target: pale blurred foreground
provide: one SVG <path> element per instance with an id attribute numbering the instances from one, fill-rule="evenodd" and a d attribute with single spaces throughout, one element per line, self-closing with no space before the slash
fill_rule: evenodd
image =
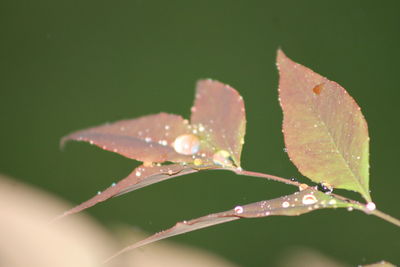
<path id="1" fill-rule="evenodd" d="M 68 217 L 55 223 L 49 224 L 52 218 L 71 208 L 65 202 L 45 192 L 0 175 L 0 267 L 97 267 L 102 266 L 102 261 L 127 245 L 146 237 L 143 233 L 139 233 L 127 227 L 118 227 L 116 233 L 111 233 L 87 215 L 80 214 Z M 163 241 L 122 255 L 106 265 L 104 267 L 162 267 L 181 267 L 185 266 L 196 267 L 233 267 L 238 266 L 212 253 L 167 241 Z M 277 266 L 285 267 L 298 266 L 315 266 L 338 267 L 347 266 L 336 262 L 314 251 L 300 248 L 284 252 Z M 258 266 L 267 266 L 261 262 Z"/>
<path id="2" fill-rule="evenodd" d="M 68 217 L 50 225 L 48 221 L 71 207 L 62 201 L 47 193 L 0 175 L 0 267 L 7 267 L 97 267 L 101 266 L 102 261 L 119 250 L 127 240 L 120 241 L 106 229 L 87 216 L 81 214 Z M 231 267 L 238 266 L 220 257 L 202 250 L 172 244 L 167 241 L 144 249 L 131 252 L 121 256 L 104 266 L 117 267 L 143 266 L 147 267 L 170 266 L 178 267 L 189 266 L 214 266 Z M 118 233 L 123 233 L 130 243 L 145 236 L 126 229 L 121 229 Z"/>

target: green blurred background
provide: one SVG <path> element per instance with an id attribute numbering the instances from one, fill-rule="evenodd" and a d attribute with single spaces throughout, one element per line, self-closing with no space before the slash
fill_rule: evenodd
<path id="1" fill-rule="evenodd" d="M 371 183 L 372 195 L 379 209 L 400 218 L 398 195 L 400 183 L 398 172 L 399 136 L 398 118 L 400 42 L 400 1 L 115 1 L 1 1 L 0 5 L 0 110 L 1 118 L 0 145 L 0 172 L 50 191 L 75 204 L 82 202 L 125 176 L 139 163 L 83 143 L 69 143 L 64 151 L 59 150 L 59 141 L 62 136 L 72 131 L 125 118 L 132 118 L 162 111 L 188 116 L 193 101 L 195 81 L 201 78 L 213 78 L 229 84 L 238 90 L 245 99 L 248 125 L 242 162 L 243 168 L 304 180 L 285 154 L 281 129 L 282 114 L 277 99 L 278 75 L 275 66 L 276 51 L 279 46 L 293 59 L 338 82 L 356 99 L 368 121 L 371 140 Z M 292 246 L 304 246 L 318 251 L 339 261 L 355 265 L 384 259 L 400 263 L 400 229 L 378 218 L 344 210 L 324 210 L 297 217 L 276 217 L 241 220 L 172 238 L 176 241 L 209 250 L 243 266 L 273 266 Z M 242 177 L 226 172 L 206 172 L 182 177 L 148 187 L 93 207 L 87 211 L 108 227 L 121 222 L 153 233 L 173 225 L 176 221 L 198 217 L 213 212 L 229 209 L 233 206 L 276 197 L 293 191 L 293 187 L 256 178 Z"/>

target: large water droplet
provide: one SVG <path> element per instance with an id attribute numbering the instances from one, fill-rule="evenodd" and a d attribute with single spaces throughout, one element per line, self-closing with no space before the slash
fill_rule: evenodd
<path id="1" fill-rule="evenodd" d="M 233 166 L 233 161 L 231 156 L 230 153 L 225 150 L 220 150 L 213 154 L 213 160 L 214 164 L 222 166 Z"/>
<path id="2" fill-rule="evenodd" d="M 242 206 L 236 206 L 234 209 L 234 210 L 236 214 L 240 214 L 243 213 L 244 210 Z"/>
<path id="3" fill-rule="evenodd" d="M 377 208 L 376 207 L 375 203 L 371 202 L 368 202 L 370 203 L 367 203 L 366 207 L 369 211 L 373 211 Z"/>
<path id="4" fill-rule="evenodd" d="M 312 194 L 307 194 L 306 196 L 305 194 L 302 200 L 302 203 L 305 205 L 309 205 L 313 204 L 317 202 L 317 198 Z"/>
<path id="5" fill-rule="evenodd" d="M 186 135 L 181 135 L 177 137 L 173 143 L 173 146 L 176 152 L 185 155 L 191 155 L 195 154 L 199 151 L 200 147 L 200 141 L 198 137 L 194 135 L 190 134 L 184 134 Z"/>

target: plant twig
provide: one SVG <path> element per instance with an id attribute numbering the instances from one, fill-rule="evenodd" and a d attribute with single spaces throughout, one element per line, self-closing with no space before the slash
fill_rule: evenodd
<path id="1" fill-rule="evenodd" d="M 400 220 L 389 215 L 383 212 L 378 210 L 375 210 L 369 213 L 372 215 L 374 215 L 380 218 L 397 226 L 400 227 Z"/>
<path id="2" fill-rule="evenodd" d="M 388 222 L 400 227 L 400 220 L 389 215 L 381 211 L 374 209 L 372 210 L 367 207 L 369 203 L 365 204 L 348 198 L 337 194 L 331 194 L 335 197 L 353 204 L 353 208 L 357 209 L 366 213 L 370 215 L 374 215 Z M 301 183 L 284 178 L 268 174 L 267 174 L 239 169 L 229 169 L 239 175 L 249 176 L 263 178 L 280 182 L 298 187 L 302 185 Z"/>

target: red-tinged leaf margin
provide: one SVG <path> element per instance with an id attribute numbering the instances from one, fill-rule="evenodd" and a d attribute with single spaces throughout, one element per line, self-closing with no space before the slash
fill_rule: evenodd
<path id="1" fill-rule="evenodd" d="M 283 123 L 283 130 L 286 149 L 291 160 L 303 175 L 315 182 L 325 182 L 330 184 L 334 187 L 357 191 L 369 202 L 371 201 L 369 190 L 369 144 L 368 129 L 366 121 L 354 99 L 338 84 L 289 59 L 282 51 L 278 49 L 277 63 L 280 75 L 279 88 L 279 97 L 284 116 Z"/>
<path id="2" fill-rule="evenodd" d="M 334 196 L 325 194 L 311 187 L 302 191 L 289 195 L 270 200 L 262 201 L 241 206 L 237 206 L 233 209 L 227 211 L 211 214 L 191 220 L 176 223 L 173 227 L 155 234 L 132 245 L 127 247 L 108 258 L 105 262 L 109 261 L 125 252 L 138 248 L 163 239 L 193 231 L 242 218 L 255 218 L 271 216 L 298 216 L 318 209 L 331 208 L 345 208 L 365 210 L 364 206 L 356 202 L 352 203 L 339 199 Z"/>
<path id="3" fill-rule="evenodd" d="M 69 140 L 84 141 L 97 146 L 105 150 L 117 153 L 129 158 L 144 162 L 163 162 L 167 161 L 176 162 L 189 162 L 192 160 L 190 156 L 177 153 L 172 146 L 172 144 L 177 136 L 192 133 L 187 121 L 178 115 L 163 113 L 159 113 L 140 117 L 136 119 L 124 120 L 119 121 L 78 131 L 65 136 L 61 141 L 61 147 Z"/>

